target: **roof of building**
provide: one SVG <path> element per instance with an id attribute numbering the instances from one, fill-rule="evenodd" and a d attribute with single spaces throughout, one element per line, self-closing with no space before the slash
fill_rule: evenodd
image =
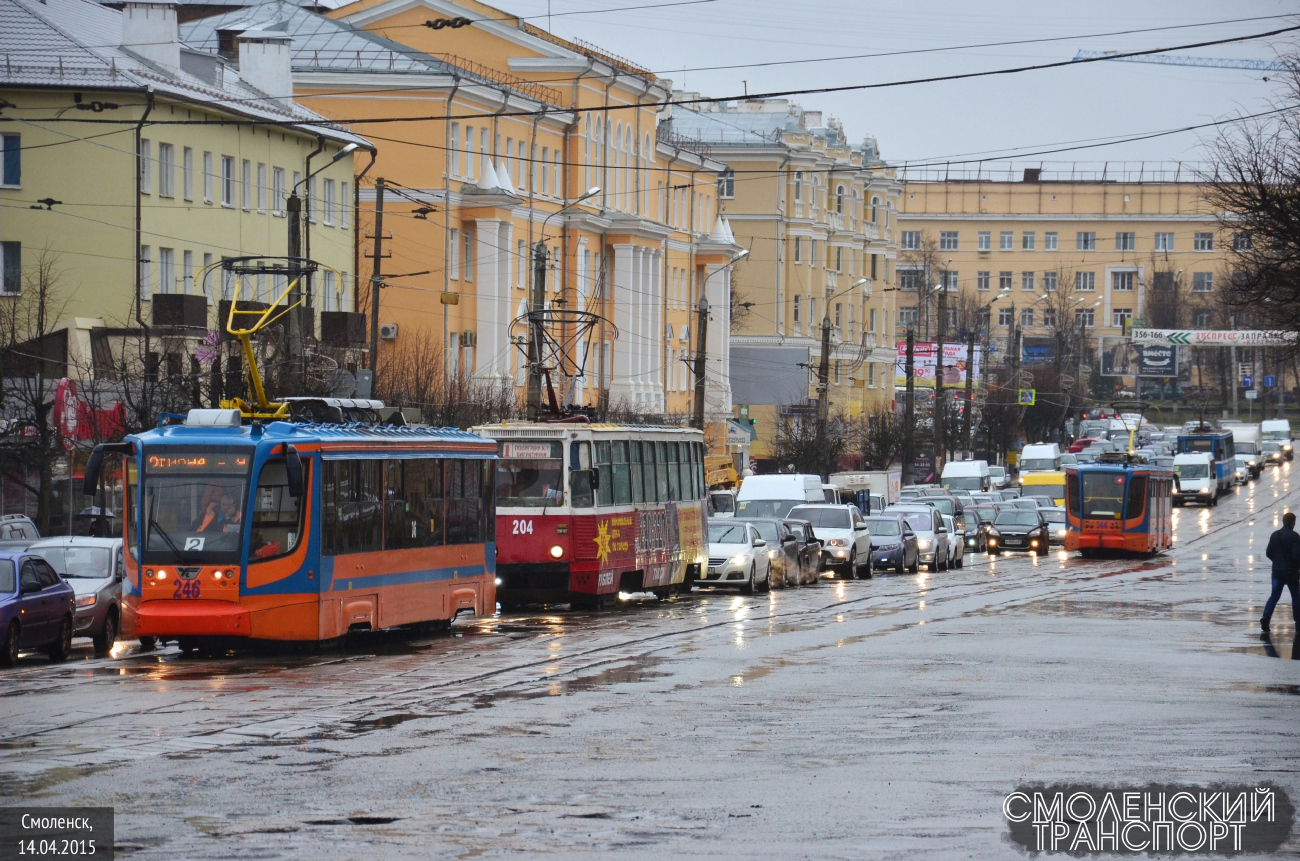
<path id="1" fill-rule="evenodd" d="M 219 82 L 206 81 L 182 69 L 172 71 L 121 46 L 123 35 L 123 13 L 89 0 L 0 0 L 0 85 L 136 91 L 151 89 L 159 95 L 169 96 L 249 118 L 291 124 L 313 134 L 369 146 L 363 138 L 328 124 L 325 118 L 290 100 L 278 100 L 246 83 L 233 73 L 221 75 Z"/>
<path id="2" fill-rule="evenodd" d="M 830 147 L 847 147 L 862 155 L 867 164 L 880 161 L 875 138 L 867 137 L 859 147 L 854 148 L 849 143 L 841 123 L 833 118 L 823 124 L 821 112 L 808 111 L 782 98 L 737 102 L 713 102 L 696 106 L 674 103 L 668 124 L 675 135 L 711 145 L 724 147 L 781 145 L 786 135 L 806 134 Z M 698 95 L 674 93 L 689 99 Z"/>

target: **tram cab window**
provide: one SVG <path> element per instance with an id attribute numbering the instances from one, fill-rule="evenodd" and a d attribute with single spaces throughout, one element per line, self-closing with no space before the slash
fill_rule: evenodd
<path id="1" fill-rule="evenodd" d="M 1143 517 L 1145 509 L 1147 492 L 1147 475 L 1134 475 L 1129 480 L 1127 503 L 1124 518 L 1130 520 Z"/>
<path id="2" fill-rule="evenodd" d="M 597 505 L 602 506 L 609 506 L 613 504 L 613 483 L 611 453 L 611 442 L 596 442 L 595 447 L 597 482 Z"/>
<path id="3" fill-rule="evenodd" d="M 260 473 L 254 497 L 251 524 L 250 560 L 257 561 L 282 556 L 293 552 L 302 540 L 303 498 L 290 495 L 286 462 L 282 459 L 266 461 Z M 302 459 L 303 487 L 310 487 L 309 472 L 310 459 Z"/>
<path id="4" fill-rule="evenodd" d="M 589 508 L 595 506 L 595 499 L 593 483 L 593 465 L 591 457 L 591 444 L 586 442 L 571 442 L 570 447 L 570 501 L 574 508 Z"/>
<path id="5" fill-rule="evenodd" d="M 643 468 L 642 445 L 641 441 L 630 441 L 630 469 L 632 501 L 636 503 L 646 502 L 645 487 L 653 487 L 653 478 L 649 482 L 643 481 Z"/>
<path id="6" fill-rule="evenodd" d="M 1089 519 L 1111 519 L 1118 520 L 1122 517 L 1125 489 L 1125 475 L 1121 473 L 1105 472 L 1092 472 L 1082 475 L 1082 494 L 1083 498 L 1082 517 Z"/>
<path id="7" fill-rule="evenodd" d="M 546 508 L 564 505 L 564 482 L 563 443 L 547 441 L 503 441 L 498 443 L 500 456 L 496 463 L 496 496 L 502 506 L 512 507 Z M 460 497 L 452 493 L 449 485 L 448 499 Z"/>

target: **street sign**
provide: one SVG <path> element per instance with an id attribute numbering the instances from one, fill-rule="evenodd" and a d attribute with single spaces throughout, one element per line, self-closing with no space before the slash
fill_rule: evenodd
<path id="1" fill-rule="evenodd" d="M 1254 389 L 1250 389 L 1245 392 L 1245 398 L 1249 400 L 1257 399 L 1258 395 L 1258 391 Z"/>
<path id="2" fill-rule="evenodd" d="M 1022 406 L 1030 406 L 1035 405 L 1036 399 L 1036 389 L 1019 389 L 1019 395 L 1018 404 Z"/>
<path id="3" fill-rule="evenodd" d="M 1274 387 L 1276 384 L 1276 377 L 1272 375 L 1266 375 L 1264 378 L 1264 387 Z"/>
<path id="4" fill-rule="evenodd" d="M 1247 375 L 1242 377 L 1242 386 L 1248 389 L 1253 387 L 1253 376 Z"/>

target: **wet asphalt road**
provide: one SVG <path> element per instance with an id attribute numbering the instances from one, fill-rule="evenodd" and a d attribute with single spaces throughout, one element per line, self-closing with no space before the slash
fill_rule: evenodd
<path id="1" fill-rule="evenodd" d="M 1176 509 L 1176 550 L 1152 560 L 1085 561 L 1078 558 L 970 557 L 964 570 L 818 585 L 753 597 L 698 592 L 663 604 L 650 600 L 601 615 L 562 612 L 522 614 L 458 625 L 452 635 L 419 639 L 376 636 L 313 654 L 185 660 L 174 650 L 94 660 L 87 643 L 63 666 L 32 656 L 0 678 L 0 803 L 114 805 L 119 858 L 414 858 L 523 855 L 672 858 L 1011 857 L 1000 800 L 1020 782 L 1198 783 L 1275 781 L 1300 799 L 1300 660 L 1292 660 L 1296 628 L 1289 603 L 1278 607 L 1271 640 L 1261 638 L 1257 621 L 1270 584 L 1263 548 L 1285 509 L 1300 508 L 1300 464 L 1275 469 L 1210 509 Z"/>

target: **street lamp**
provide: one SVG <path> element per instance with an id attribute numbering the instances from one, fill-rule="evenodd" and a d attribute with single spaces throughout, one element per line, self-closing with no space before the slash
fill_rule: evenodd
<path id="1" fill-rule="evenodd" d="M 705 414 L 705 371 L 709 304 L 707 300 L 707 285 L 710 278 L 734 266 L 749 255 L 749 249 L 742 249 L 725 264 L 706 276 L 701 285 L 700 296 L 697 305 L 697 349 L 694 361 L 694 372 L 695 378 L 692 426 L 697 429 L 703 431 Z"/>

